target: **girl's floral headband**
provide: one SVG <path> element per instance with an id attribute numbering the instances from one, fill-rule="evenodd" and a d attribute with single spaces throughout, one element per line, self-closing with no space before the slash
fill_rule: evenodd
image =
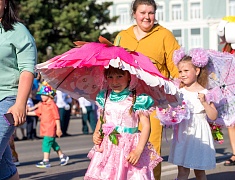
<path id="1" fill-rule="evenodd" d="M 192 61 L 193 65 L 195 65 L 197 67 L 205 67 L 207 65 L 209 58 L 208 59 L 208 54 L 206 50 L 201 48 L 194 48 L 189 51 L 188 56 L 192 57 Z M 173 56 L 173 60 L 176 66 L 180 61 L 181 61 L 183 57 L 187 55 L 185 52 L 184 48 L 181 47 L 180 49 L 174 51 Z"/>

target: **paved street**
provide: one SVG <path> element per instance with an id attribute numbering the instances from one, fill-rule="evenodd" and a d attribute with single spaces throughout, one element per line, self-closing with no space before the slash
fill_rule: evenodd
<path id="1" fill-rule="evenodd" d="M 67 154 L 70 158 L 68 165 L 61 167 L 59 164 L 59 160 L 55 152 L 51 151 L 51 157 L 50 159 L 52 167 L 45 169 L 36 168 L 35 165 L 38 162 L 42 160 L 43 155 L 41 151 L 41 140 L 27 141 L 16 141 L 16 147 L 19 157 L 21 164 L 18 168 L 21 180 L 55 180 L 82 180 L 83 178 L 89 163 L 89 159 L 86 157 L 89 150 L 93 145 L 92 140 L 92 135 L 82 135 L 81 130 L 81 120 L 77 119 L 72 119 L 70 122 L 69 130 L 68 132 L 74 136 L 64 137 L 57 140 L 62 149 L 63 152 Z M 223 161 L 229 157 L 231 150 L 227 136 L 227 131 L 228 130 L 224 129 L 225 142 L 221 145 L 216 144 L 216 153 L 217 165 L 216 169 L 207 172 L 208 176 L 208 180 L 235 180 L 235 166 L 229 167 L 223 166 Z M 164 140 L 163 138 L 162 153 L 162 157 L 164 158 L 164 162 L 162 164 L 162 180 L 171 180 L 176 178 L 177 171 L 177 167 L 167 162 L 169 151 L 171 133 L 171 129 L 169 129 L 165 132 L 163 132 Z M 190 180 L 195 180 L 194 175 L 192 170 L 190 176 Z M 17 133 L 20 138 L 20 132 L 18 128 Z"/>

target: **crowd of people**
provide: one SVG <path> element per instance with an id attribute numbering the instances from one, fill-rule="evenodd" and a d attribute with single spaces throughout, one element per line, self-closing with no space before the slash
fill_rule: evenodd
<path id="1" fill-rule="evenodd" d="M 58 155 L 61 166 L 67 165 L 69 158 L 62 150 L 56 141 L 56 137 L 72 136 L 68 132 L 71 113 L 76 116 L 80 114 L 82 121 L 82 134 L 88 134 L 92 132 L 93 136 L 94 147 L 87 153 L 91 161 L 85 175 L 85 179 L 132 179 L 136 178 L 161 180 L 161 151 L 162 131 L 163 127 L 152 108 L 155 100 L 148 94 L 138 93 L 138 89 L 130 89 L 132 77 L 129 71 L 111 67 L 105 69 L 103 76 L 108 85 L 109 89 L 100 91 L 96 97 L 96 104 L 85 97 L 74 99 L 68 94 L 62 91 L 53 89 L 34 69 L 37 61 L 37 50 L 34 38 L 18 17 L 15 5 L 13 0 L 0 0 L 0 62 L 1 66 L 0 89 L 0 179 L 18 180 L 19 177 L 16 166 L 20 164 L 14 141 L 19 140 L 16 128 L 22 133 L 22 140 L 42 139 L 43 160 L 37 163 L 35 167 L 44 168 L 50 167 L 50 155 L 51 147 Z M 215 149 L 210 127 L 206 118 L 217 120 L 218 112 L 212 99 L 206 99 L 206 95 L 210 93 L 207 89 L 208 81 L 207 65 L 209 60 L 203 48 L 193 49 L 187 53 L 181 48 L 171 31 L 160 25 L 155 18 L 157 6 L 154 0 L 133 0 L 131 13 L 136 24 L 118 33 L 113 44 L 129 51 L 136 51 L 148 57 L 165 79 L 181 79 L 178 89 L 184 99 L 190 107 L 190 113 L 189 120 L 181 122 L 174 133 L 168 161 L 178 166 L 177 180 L 188 179 L 191 168 L 193 169 L 197 180 L 206 180 L 206 170 L 216 168 L 215 155 Z M 228 127 L 233 154 L 231 158 L 225 162 L 225 166 L 235 165 L 234 127 Z M 14 120 L 14 125 L 10 127 L 4 117 L 4 113 L 12 113 Z M 227 41 L 224 51 L 234 53 L 233 47 L 226 48 L 230 45 Z M 111 132 L 106 132 L 104 128 L 113 128 Z M 40 125 L 40 134 L 37 130 L 37 125 Z"/>

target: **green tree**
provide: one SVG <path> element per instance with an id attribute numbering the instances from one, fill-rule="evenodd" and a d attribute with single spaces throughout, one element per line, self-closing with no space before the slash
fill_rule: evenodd
<path id="1" fill-rule="evenodd" d="M 105 26 L 111 23 L 116 21 L 117 17 L 110 18 L 109 13 L 110 13 L 108 9 L 112 2 L 105 2 L 101 4 L 97 4 L 95 0 L 28 0 L 19 0 L 19 9 L 20 7 L 19 15 L 30 31 L 35 38 L 38 50 L 38 62 L 43 62 L 55 55 L 60 54 L 70 49 L 74 46 L 73 41 L 97 41 L 99 36 L 104 34 L 107 38 L 113 38 L 113 36 L 106 32 Z M 46 50 L 49 45 L 53 48 L 53 54 L 50 55 L 50 57 L 46 56 Z"/>

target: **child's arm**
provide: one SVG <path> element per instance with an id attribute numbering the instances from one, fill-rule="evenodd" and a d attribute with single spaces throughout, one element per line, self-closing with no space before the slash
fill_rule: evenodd
<path id="1" fill-rule="evenodd" d="M 150 121 L 149 117 L 145 116 L 147 115 L 139 114 L 140 122 L 142 126 L 142 129 L 140 139 L 138 144 L 135 150 L 131 151 L 128 157 L 127 156 L 127 161 L 134 165 L 137 163 L 140 157 L 149 138 L 150 132 L 151 130 L 150 125 Z"/>
<path id="2" fill-rule="evenodd" d="M 213 103 L 208 104 L 206 101 L 205 96 L 205 94 L 199 93 L 198 92 L 198 97 L 200 101 L 204 107 L 207 115 L 209 119 L 214 120 L 216 120 L 218 115 L 218 112 L 215 107 Z"/>
<path id="3" fill-rule="evenodd" d="M 27 106 L 27 111 L 33 111 L 38 108 L 39 104 L 36 104 L 32 107 Z"/>
<path id="4" fill-rule="evenodd" d="M 27 113 L 27 116 L 37 116 L 35 112 L 36 111 L 27 111 L 26 115 Z"/>
<path id="5" fill-rule="evenodd" d="M 56 134 L 59 138 L 62 134 L 62 132 L 60 124 L 60 120 L 56 120 Z"/>
<path id="6" fill-rule="evenodd" d="M 93 134 L 93 140 L 94 144 L 98 145 L 101 144 L 102 140 L 102 138 L 99 131 L 100 130 L 101 122 L 98 118 L 95 130 Z"/>

